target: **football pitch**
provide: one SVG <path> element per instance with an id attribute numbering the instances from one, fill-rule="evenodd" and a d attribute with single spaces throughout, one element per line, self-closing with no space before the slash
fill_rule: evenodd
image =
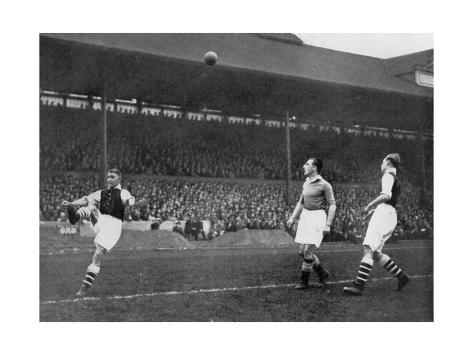
<path id="1" fill-rule="evenodd" d="M 40 256 L 40 321 L 292 321 L 433 321 L 433 244 L 429 241 L 405 241 L 386 245 L 385 251 L 413 278 L 402 292 L 393 291 L 398 282 L 377 264 L 374 268 L 363 297 L 350 297 L 342 294 L 342 288 L 350 283 L 356 275 L 362 252 L 361 246 L 353 244 L 325 243 L 318 254 L 321 261 L 328 269 L 331 275 L 329 284 L 323 290 L 315 286 L 316 276 L 311 274 L 312 287 L 305 291 L 293 290 L 300 277 L 301 259 L 296 254 L 296 247 L 270 248 L 233 247 L 225 248 L 200 248 L 189 250 L 116 250 L 105 256 L 100 273 L 86 299 L 73 296 L 79 288 L 92 252 L 64 253 Z"/>

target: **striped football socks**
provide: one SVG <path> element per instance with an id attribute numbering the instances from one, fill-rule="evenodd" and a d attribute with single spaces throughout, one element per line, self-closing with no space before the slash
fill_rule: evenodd
<path id="1" fill-rule="evenodd" d="M 361 261 L 358 272 L 357 277 L 354 283 L 357 286 L 363 290 L 369 278 L 373 265 L 373 259 L 363 258 Z"/>
<path id="2" fill-rule="evenodd" d="M 91 287 L 101 268 L 93 264 L 91 264 L 87 269 L 86 274 L 83 281 L 83 286 L 87 288 L 87 289 Z"/>
<path id="3" fill-rule="evenodd" d="M 385 269 L 395 277 L 400 278 L 403 274 L 403 272 L 401 268 L 397 265 L 392 260 L 388 255 L 384 254 L 383 254 L 379 260 L 379 262 L 382 266 Z"/>

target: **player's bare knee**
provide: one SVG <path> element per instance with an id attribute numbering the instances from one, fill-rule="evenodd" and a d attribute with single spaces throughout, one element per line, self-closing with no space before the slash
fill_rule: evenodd
<path id="1" fill-rule="evenodd" d="M 384 254 L 381 253 L 377 251 L 374 251 L 373 253 L 373 257 L 374 261 L 378 262 L 382 257 Z"/>
<path id="2" fill-rule="evenodd" d="M 97 247 L 95 251 L 95 255 L 99 257 L 103 256 L 106 252 L 106 249 L 100 246 L 97 246 Z"/>
<path id="3" fill-rule="evenodd" d="M 313 253 L 314 249 L 312 245 L 306 245 L 304 248 L 304 258 L 308 259 L 311 258 Z"/>
<path id="4" fill-rule="evenodd" d="M 370 262 L 368 263 L 372 264 L 374 260 L 373 259 L 373 251 L 369 246 L 365 245 L 364 248 L 363 257 L 362 261 L 363 260 L 366 262 Z"/>
<path id="5" fill-rule="evenodd" d="M 390 259 L 388 255 L 385 254 L 380 252 L 376 252 L 376 257 L 375 261 L 382 265 L 382 266 L 386 264 Z"/>

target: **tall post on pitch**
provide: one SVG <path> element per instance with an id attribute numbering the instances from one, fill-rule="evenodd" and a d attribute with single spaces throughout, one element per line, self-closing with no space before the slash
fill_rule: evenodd
<path id="1" fill-rule="evenodd" d="M 106 178 L 108 169 L 107 152 L 107 95 L 107 88 L 105 84 L 103 92 L 101 105 L 102 107 L 102 131 L 103 135 L 102 164 L 102 172 L 100 182 L 102 187 L 106 185 Z"/>
<path id="2" fill-rule="evenodd" d="M 290 194 L 291 174 L 291 161 L 290 140 L 290 129 L 289 124 L 290 120 L 289 117 L 289 113 L 287 110 L 286 112 L 285 128 L 286 138 L 286 149 L 287 167 L 286 188 L 286 206 L 289 206 L 291 201 L 290 200 Z"/>

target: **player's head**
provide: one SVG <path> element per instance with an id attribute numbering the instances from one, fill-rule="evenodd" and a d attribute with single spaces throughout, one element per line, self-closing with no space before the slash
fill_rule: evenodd
<path id="1" fill-rule="evenodd" d="M 110 187 L 115 187 L 119 185 L 121 180 L 121 174 L 120 170 L 116 168 L 111 168 L 113 169 L 109 169 L 107 173 L 107 186 Z"/>
<path id="2" fill-rule="evenodd" d="M 400 155 L 397 153 L 391 153 L 386 156 L 383 160 L 382 164 L 381 165 L 381 171 L 383 172 L 387 170 L 389 168 L 394 168 L 398 171 L 400 163 L 401 162 Z"/>
<path id="3" fill-rule="evenodd" d="M 321 174 L 320 173 L 323 166 L 322 160 L 318 158 L 309 158 L 306 162 L 303 167 L 304 171 L 304 175 L 309 175 L 313 173 Z"/>

